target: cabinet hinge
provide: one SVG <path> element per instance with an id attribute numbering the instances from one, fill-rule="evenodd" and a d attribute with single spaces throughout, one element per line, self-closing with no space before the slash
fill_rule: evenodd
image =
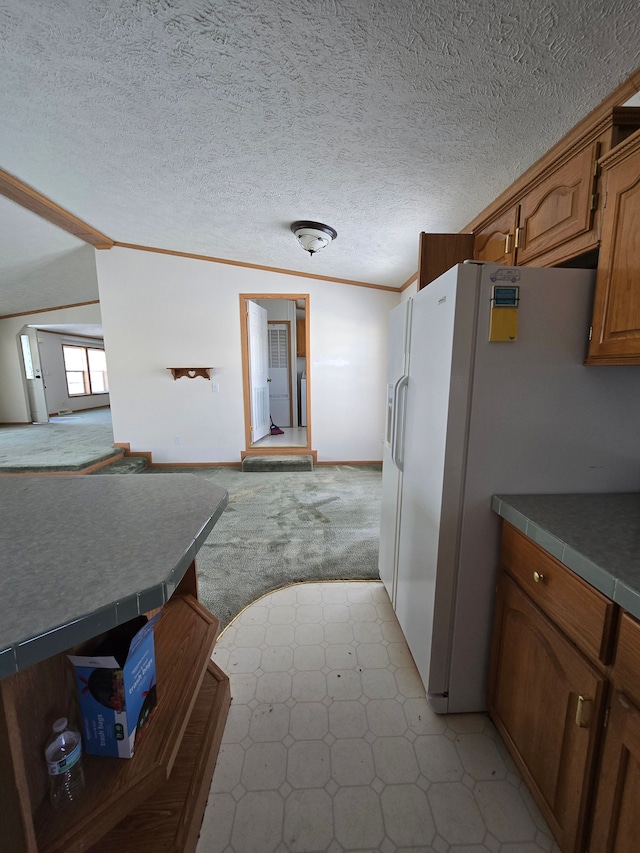
<path id="1" fill-rule="evenodd" d="M 591 341 L 592 339 L 593 328 L 592 325 L 589 327 L 589 331 L 588 340 Z"/>
<path id="2" fill-rule="evenodd" d="M 603 722 L 603 728 L 607 729 L 609 720 L 610 712 L 610 707 L 609 705 L 606 709 Z"/>
<path id="3" fill-rule="evenodd" d="M 597 210 L 599 198 L 599 194 L 597 193 L 593 193 L 591 199 L 591 205 L 590 209 L 592 213 L 593 212 Z"/>

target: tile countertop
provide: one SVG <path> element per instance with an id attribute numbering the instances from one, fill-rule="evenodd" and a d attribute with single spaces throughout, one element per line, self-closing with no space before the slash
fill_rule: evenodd
<path id="1" fill-rule="evenodd" d="M 6 677 L 152 609 L 162 606 L 169 598 L 228 503 L 227 491 L 190 473 L 156 475 L 102 476 L 97 475 L 0 477 L 0 678 Z"/>
<path id="2" fill-rule="evenodd" d="M 634 616 L 640 620 L 640 494 L 511 495 L 494 495 L 492 501 L 493 510 L 585 580 Z"/>

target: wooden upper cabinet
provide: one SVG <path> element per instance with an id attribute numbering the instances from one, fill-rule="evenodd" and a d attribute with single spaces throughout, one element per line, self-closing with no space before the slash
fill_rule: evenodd
<path id="1" fill-rule="evenodd" d="M 522 196 L 519 204 L 514 205 L 475 233 L 475 259 L 507 265 L 532 265 L 541 266 L 559 263 L 597 246 L 597 234 L 592 224 L 596 203 L 595 186 L 599 143 L 593 142 L 549 173 Z"/>
<path id="2" fill-rule="evenodd" d="M 306 324 L 304 316 L 296 319 L 296 357 L 306 357 Z"/>
<path id="3" fill-rule="evenodd" d="M 478 231 L 474 233 L 474 259 L 482 261 L 503 264 L 509 266 L 515 264 L 515 237 L 518 220 L 519 207 L 517 205 L 512 207 Z"/>
<path id="4" fill-rule="evenodd" d="M 474 259 L 508 265 L 556 266 L 596 251 L 599 244 L 603 217 L 598 172 L 599 158 L 623 147 L 640 126 L 640 108 L 614 106 L 586 126 L 578 126 L 544 155 L 463 230 L 473 232 L 475 238 Z"/>
<path id="5" fill-rule="evenodd" d="M 637 131 L 601 161 L 602 169 L 602 187 L 605 195 L 592 327 L 592 335 L 587 363 L 640 364 L 640 131 Z"/>
<path id="6" fill-rule="evenodd" d="M 418 276 L 418 289 L 422 289 L 452 267 L 474 257 L 474 235 L 470 233 L 431 233 L 421 232 L 420 237 Z"/>
<path id="7" fill-rule="evenodd" d="M 561 256 L 553 257 L 556 263 L 576 253 L 574 247 L 567 244 L 576 238 L 591 232 L 596 202 L 595 190 L 598 144 L 594 142 L 572 157 L 556 169 L 524 196 L 521 202 L 516 252 L 517 264 L 524 265 L 562 246 Z M 597 235 L 593 234 L 587 241 L 581 243 L 580 250 L 584 251 L 597 244 Z"/>

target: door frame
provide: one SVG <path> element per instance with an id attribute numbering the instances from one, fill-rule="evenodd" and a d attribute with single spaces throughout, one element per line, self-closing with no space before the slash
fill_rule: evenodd
<path id="1" fill-rule="evenodd" d="M 240 295 L 240 314 L 242 369 L 245 430 L 245 449 L 241 454 L 242 459 L 248 455 L 288 454 L 313 453 L 311 449 L 312 445 L 311 422 L 311 388 L 309 314 L 309 294 L 299 293 L 246 293 Z M 303 301 L 305 314 L 305 340 L 307 387 L 306 420 L 307 440 L 306 445 L 256 448 L 251 445 L 250 401 L 249 392 L 250 387 L 249 372 L 249 345 L 246 322 L 248 310 L 247 301 L 274 299 L 296 302 Z"/>

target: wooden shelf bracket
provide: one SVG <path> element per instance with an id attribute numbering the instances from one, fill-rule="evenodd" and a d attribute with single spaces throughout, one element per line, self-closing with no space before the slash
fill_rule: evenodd
<path id="1" fill-rule="evenodd" d="M 207 367 L 169 367 L 168 370 L 172 373 L 174 380 L 176 380 L 182 377 L 186 377 L 192 379 L 199 376 L 208 380 L 211 378 L 211 371 L 215 368 Z"/>

